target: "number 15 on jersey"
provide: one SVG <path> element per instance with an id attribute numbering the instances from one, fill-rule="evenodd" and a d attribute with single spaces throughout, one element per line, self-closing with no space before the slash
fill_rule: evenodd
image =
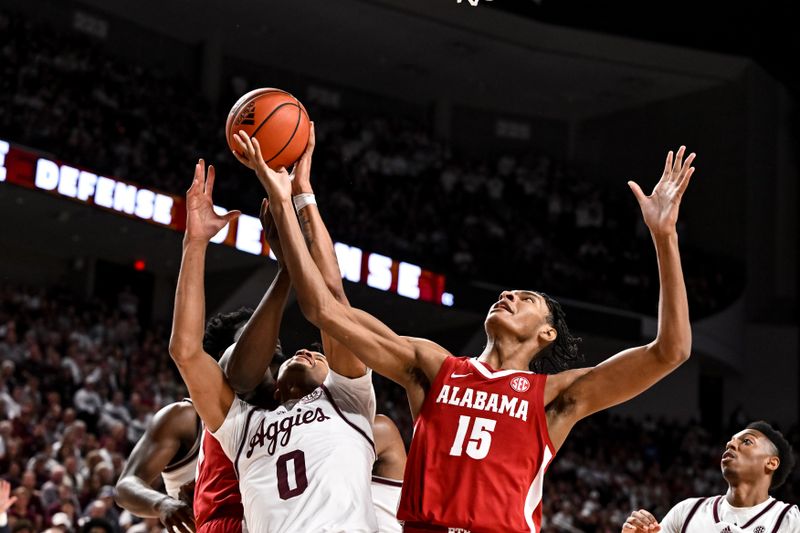
<path id="1" fill-rule="evenodd" d="M 462 414 L 459 419 L 459 423 L 453 444 L 450 451 L 450 456 L 462 456 L 464 449 L 464 442 L 470 425 L 472 425 L 471 433 L 466 445 L 466 455 L 474 459 L 480 460 L 485 458 L 488 454 L 491 446 L 492 434 L 496 425 L 496 420 L 477 417 L 473 418 Z"/>

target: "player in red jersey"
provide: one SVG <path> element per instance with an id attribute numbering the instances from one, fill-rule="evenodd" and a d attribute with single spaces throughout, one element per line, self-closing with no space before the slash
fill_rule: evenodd
<path id="1" fill-rule="evenodd" d="M 476 359 L 460 359 L 432 341 L 399 336 L 368 314 L 345 306 L 330 293 L 308 254 L 292 204 L 292 187 L 286 170 L 273 171 L 264 164 L 257 141 L 245 137 L 247 159 L 258 162 L 256 173 L 271 198 L 270 206 L 280 234 L 286 262 L 304 315 L 315 325 L 354 351 L 367 365 L 405 387 L 416 423 L 406 471 L 398 518 L 405 521 L 405 531 L 538 532 L 541 522 L 541 497 L 544 472 L 576 422 L 598 411 L 622 403 L 648 389 L 690 357 L 691 331 L 676 228 L 680 202 L 694 170 L 692 153 L 684 160 L 685 146 L 668 155 L 661 179 L 648 197 L 635 182 L 629 182 L 656 247 L 661 285 L 657 337 L 647 345 L 630 348 L 592 368 L 571 370 L 548 376 L 528 371 L 533 361 L 546 357 L 558 364 L 577 353 L 576 341 L 570 336 L 559 304 L 542 293 L 522 290 L 504 291 L 489 311 L 485 323 L 487 342 L 484 352 Z"/>
<path id="2" fill-rule="evenodd" d="M 240 531 L 242 519 L 241 497 L 232 463 L 222 452 L 216 440 L 206 436 L 199 417 L 190 400 L 186 400 L 163 407 L 154 417 L 146 432 L 134 448 L 116 485 L 116 501 L 120 506 L 141 517 L 158 517 L 167 528 L 182 531 Z M 231 352 L 223 351 L 233 343 L 252 314 L 252 310 L 241 309 L 230 313 L 221 313 L 209 319 L 203 343 L 207 352 L 223 356 L 219 363 L 225 371 L 235 362 Z M 266 379 L 261 388 L 242 395 L 249 402 L 261 404 L 271 399 L 271 380 Z M 152 485 L 159 475 L 163 478 L 166 494 L 154 489 Z M 275 355 L 281 356 L 279 348 Z"/>

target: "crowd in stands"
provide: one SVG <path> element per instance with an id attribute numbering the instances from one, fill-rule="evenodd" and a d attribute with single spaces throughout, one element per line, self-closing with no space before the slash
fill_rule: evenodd
<path id="1" fill-rule="evenodd" d="M 111 301 L 80 302 L 66 291 L 0 287 L 0 477 L 11 484 L 11 494 L 17 500 L 6 512 L 13 533 L 34 533 L 54 526 L 57 531 L 78 531 L 88 523 L 112 533 L 161 531 L 154 520 L 140 522 L 114 504 L 114 486 L 132 446 L 142 435 L 154 411 L 187 395 L 167 351 L 168 332 L 163 326 L 146 327 L 137 320 L 136 305 L 127 293 Z M 600 414 L 578 424 L 548 472 L 544 501 L 547 532 L 617 532 L 630 511 L 643 506 L 661 517 L 671 505 L 688 496 L 713 494 L 725 490 L 718 466 L 726 436 L 711 436 L 697 424 L 680 424 L 661 421 L 634 422 Z M 408 441 L 412 427 L 403 390 L 376 379 L 378 410 L 394 418 Z M 797 472 L 776 496 L 790 502 L 800 502 L 800 477 Z M 796 449 L 800 449 L 800 434 L 796 428 L 787 433 Z"/>
<path id="2" fill-rule="evenodd" d="M 502 285 L 535 286 L 553 294 L 617 307 L 653 313 L 658 289 L 654 256 L 632 195 L 622 185 L 612 190 L 556 159 L 534 153 L 499 156 L 459 153 L 458 148 L 435 141 L 427 126 L 399 116 L 354 114 L 309 106 L 317 124 L 318 146 L 313 172 L 321 208 L 335 239 L 468 280 L 483 280 Z M 0 137 L 58 155 L 59 159 L 110 175 L 177 194 L 185 192 L 192 165 L 201 155 L 219 168 L 215 199 L 221 205 L 256 214 L 263 194 L 256 181 L 229 153 L 223 131 L 227 102 L 214 106 L 202 98 L 197 85 L 170 73 L 113 55 L 98 39 L 54 28 L 12 12 L 0 11 Z M 734 265 L 683 246 L 692 316 L 706 315 L 734 301 L 743 285 Z"/>

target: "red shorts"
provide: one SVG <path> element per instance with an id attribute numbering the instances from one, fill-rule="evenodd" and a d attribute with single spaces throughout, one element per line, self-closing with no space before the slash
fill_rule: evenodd
<path id="1" fill-rule="evenodd" d="M 198 528 L 196 533 L 242 533 L 242 519 L 238 518 L 218 517 L 219 518 L 214 518 L 204 523 Z"/>
<path id="2" fill-rule="evenodd" d="M 461 528 L 448 528 L 450 527 L 436 525 L 419 523 L 413 522 L 415 523 L 405 522 L 403 529 L 403 533 L 431 533 L 435 532 L 450 533 L 469 533 L 469 530 Z"/>

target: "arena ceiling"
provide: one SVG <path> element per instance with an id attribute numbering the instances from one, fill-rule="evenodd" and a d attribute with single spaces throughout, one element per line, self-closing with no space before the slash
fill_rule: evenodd
<path id="1" fill-rule="evenodd" d="M 484 6 L 448 0 L 243 0 L 236 2 L 185 0 L 129 2 L 125 0 L 84 0 L 99 11 L 111 13 L 189 43 L 220 42 L 224 53 L 288 70 L 295 70 L 323 80 L 424 102 L 442 99 L 456 105 L 567 120 L 578 120 L 671 98 L 738 80 L 750 62 L 745 58 L 553 26 Z"/>

